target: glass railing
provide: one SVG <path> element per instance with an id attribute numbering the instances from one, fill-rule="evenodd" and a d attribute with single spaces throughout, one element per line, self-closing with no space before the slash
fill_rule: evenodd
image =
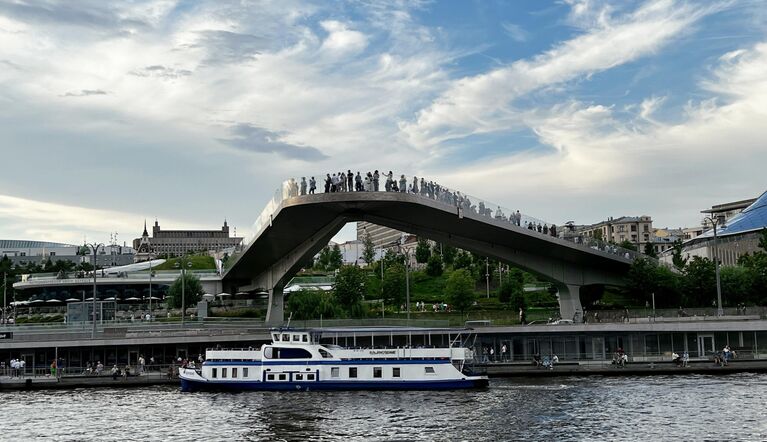
<path id="1" fill-rule="evenodd" d="M 560 226 L 523 213 L 442 185 L 438 183 L 419 179 L 415 183 L 412 177 L 404 179 L 401 175 L 392 182 L 396 184 L 396 192 L 414 195 L 455 208 L 459 216 L 483 217 L 496 223 L 507 223 L 523 229 L 563 241 L 567 241 L 580 247 L 611 254 L 630 261 L 641 255 L 640 253 L 588 237 L 566 232 L 567 226 Z M 225 271 L 233 266 L 247 249 L 261 234 L 264 229 L 271 224 L 274 215 L 283 201 L 294 197 L 307 198 L 314 197 L 309 192 L 308 180 L 306 186 L 301 180 L 288 179 L 274 193 L 252 226 L 251 232 L 234 251 L 225 264 Z M 316 195 L 325 193 L 325 174 L 316 174 Z M 394 186 L 389 186 L 385 174 L 379 177 L 379 192 L 385 192 Z M 363 178 L 361 189 L 352 192 L 372 192 L 375 186 Z M 351 192 L 340 186 L 337 193 Z M 355 176 L 352 187 L 357 188 Z"/>

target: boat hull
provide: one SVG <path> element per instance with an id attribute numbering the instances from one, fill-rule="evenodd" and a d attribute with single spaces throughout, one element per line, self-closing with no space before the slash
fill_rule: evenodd
<path id="1" fill-rule="evenodd" d="M 323 381 L 301 382 L 273 382 L 251 381 L 221 381 L 217 382 L 193 379 L 186 379 L 181 377 L 181 390 L 187 392 L 200 391 L 313 391 L 392 390 L 448 390 L 482 388 L 488 387 L 488 379 L 484 377 L 470 377 L 465 379 L 445 380 L 401 381 Z"/>

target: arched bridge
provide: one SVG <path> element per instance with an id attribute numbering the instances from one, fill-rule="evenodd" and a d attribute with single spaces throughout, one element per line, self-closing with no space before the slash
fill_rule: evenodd
<path id="1" fill-rule="evenodd" d="M 347 222 L 365 221 L 403 231 L 499 260 L 524 269 L 558 286 L 562 318 L 583 318 L 579 295 L 580 287 L 595 284 L 622 285 L 624 277 L 635 257 L 633 253 L 611 246 L 576 243 L 537 232 L 524 227 L 532 219 L 524 216 L 518 223 L 503 216 L 497 207 L 482 202 L 484 215 L 464 196 L 443 198 L 418 194 L 393 192 L 346 192 L 299 195 L 294 183 L 288 183 L 268 204 L 254 226 L 254 234 L 227 260 L 223 274 L 224 289 L 232 292 L 262 289 L 269 293 L 268 323 L 280 324 L 284 319 L 282 290 L 293 275 L 308 263 Z"/>

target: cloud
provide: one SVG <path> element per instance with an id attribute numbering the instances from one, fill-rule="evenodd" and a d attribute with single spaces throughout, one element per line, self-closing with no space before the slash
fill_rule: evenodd
<path id="1" fill-rule="evenodd" d="M 5 195 L 0 195 L 0 220 L 3 226 L 2 235 L 9 238 L 29 239 L 79 244 L 83 242 L 83 235 L 87 234 L 89 240 L 103 241 L 111 232 L 120 232 L 120 239 L 130 243 L 134 238 L 139 236 L 146 216 L 133 213 L 60 204 Z M 200 228 L 199 226 L 170 219 L 165 219 L 164 223 L 180 229 Z"/>
<path id="2" fill-rule="evenodd" d="M 346 55 L 358 53 L 364 49 L 367 45 L 367 37 L 361 32 L 349 29 L 348 25 L 334 20 L 327 20 L 320 22 L 320 25 L 328 34 L 322 44 L 322 50 L 333 53 L 337 55 Z"/>
<path id="3" fill-rule="evenodd" d="M 526 42 L 529 38 L 529 33 L 526 31 L 519 25 L 511 23 L 506 22 L 501 24 L 507 35 L 513 40 L 517 42 Z"/>
<path id="4" fill-rule="evenodd" d="M 655 1 L 644 5 L 627 15 L 604 23 L 588 32 L 556 46 L 552 49 L 529 60 L 521 60 L 486 73 L 458 80 L 429 106 L 419 111 L 414 122 L 401 122 L 401 129 L 415 147 L 423 149 L 437 149 L 442 142 L 466 137 L 474 134 L 505 130 L 521 124 L 513 104 L 514 100 L 537 90 L 569 81 L 614 67 L 653 53 L 689 27 L 694 22 L 714 10 L 666 1 Z"/>
<path id="5" fill-rule="evenodd" d="M 247 152 L 258 153 L 274 153 L 288 159 L 295 159 L 305 161 L 314 161 L 328 158 L 324 154 L 314 147 L 308 146 L 301 146 L 284 142 L 285 134 L 273 132 L 268 130 L 245 123 L 240 123 L 230 127 L 231 138 L 218 140 L 227 145 Z"/>
<path id="6" fill-rule="evenodd" d="M 185 69 L 177 69 L 159 65 L 150 65 L 152 66 L 147 66 L 142 69 L 131 71 L 129 74 L 140 77 L 153 77 L 165 79 L 176 79 L 192 75 L 192 71 Z"/>
<path id="7" fill-rule="evenodd" d="M 633 118 L 621 119 L 613 107 L 573 101 L 524 114 L 525 121 L 532 127 L 540 142 L 552 149 L 545 151 L 525 152 L 496 159 L 491 163 L 466 167 L 448 174 L 447 179 L 470 192 L 481 192 L 489 199 L 509 203 L 506 187 L 487 186 L 487 183 L 508 182 L 513 190 L 513 206 L 555 222 L 564 220 L 562 214 L 579 222 L 595 222 L 608 216 L 650 214 L 662 225 L 677 227 L 695 223 L 699 211 L 716 203 L 758 196 L 766 186 L 763 170 L 767 155 L 763 140 L 767 138 L 767 76 L 767 42 L 723 56 L 699 86 L 720 96 L 687 104 L 685 118 L 675 123 L 657 120 L 651 117 L 664 103 L 663 97 L 650 97 L 635 105 Z"/>
<path id="8" fill-rule="evenodd" d="M 100 89 L 83 89 L 77 92 L 68 92 L 62 95 L 64 97 L 82 97 L 100 95 L 107 95 L 107 92 Z"/>

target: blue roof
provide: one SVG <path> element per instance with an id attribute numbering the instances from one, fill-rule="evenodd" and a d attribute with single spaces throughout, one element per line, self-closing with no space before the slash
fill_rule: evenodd
<path id="1" fill-rule="evenodd" d="M 767 192 L 765 192 L 753 203 L 741 212 L 729 220 L 724 227 L 717 229 L 717 236 L 725 236 L 738 234 L 761 230 L 763 228 L 767 227 Z M 713 228 L 698 237 L 713 237 Z"/>

